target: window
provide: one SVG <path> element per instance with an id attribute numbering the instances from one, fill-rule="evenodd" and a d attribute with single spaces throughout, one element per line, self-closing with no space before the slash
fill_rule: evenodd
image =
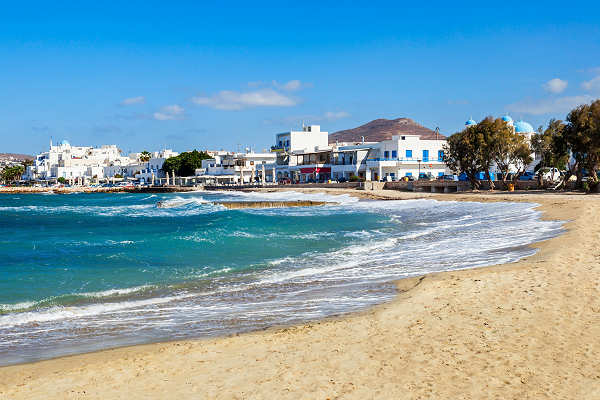
<path id="1" fill-rule="evenodd" d="M 397 152 L 398 151 L 394 150 L 390 153 L 392 154 L 392 158 L 397 158 Z"/>
<path id="2" fill-rule="evenodd" d="M 406 150 L 406 157 L 407 159 L 411 159 L 412 157 L 412 150 Z"/>
<path id="3" fill-rule="evenodd" d="M 402 135 L 401 140 L 405 140 L 405 136 L 403 136 Z"/>
<path id="4" fill-rule="evenodd" d="M 385 159 L 389 158 L 389 151 L 384 151 L 384 158 L 387 158 Z"/>
<path id="5" fill-rule="evenodd" d="M 425 162 L 429 161 L 429 150 L 423 150 L 422 153 L 423 157 L 422 158 L 423 161 Z"/>
<path id="6" fill-rule="evenodd" d="M 409 177 L 412 176 L 412 172 L 407 172 L 406 171 L 405 176 Z"/>
<path id="7" fill-rule="evenodd" d="M 440 177 L 444 176 L 444 172 L 439 172 L 438 175 Z"/>
<path id="8" fill-rule="evenodd" d="M 438 161 L 443 161 L 444 157 L 444 152 L 443 150 L 439 150 L 438 153 Z"/>

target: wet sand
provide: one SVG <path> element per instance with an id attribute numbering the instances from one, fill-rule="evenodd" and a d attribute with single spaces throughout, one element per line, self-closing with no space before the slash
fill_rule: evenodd
<path id="1" fill-rule="evenodd" d="M 337 189 L 331 193 L 350 193 L 373 198 L 429 198 L 465 201 L 526 201 L 540 203 L 544 218 L 568 220 L 566 234 L 535 245 L 541 251 L 517 263 L 431 275 L 398 281 L 399 293 L 393 301 L 346 317 L 216 339 L 163 343 L 122 348 L 22 365 L 0 368 L 0 399 L 75 399 L 257 398 L 432 399 L 600 399 L 600 196 L 549 194 L 435 194 L 386 191 L 363 192 Z"/>

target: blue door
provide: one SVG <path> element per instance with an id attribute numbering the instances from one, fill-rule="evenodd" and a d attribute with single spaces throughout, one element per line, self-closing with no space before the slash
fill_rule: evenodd
<path id="1" fill-rule="evenodd" d="M 423 155 L 422 159 L 425 163 L 426 162 L 429 160 L 429 150 L 423 150 Z"/>

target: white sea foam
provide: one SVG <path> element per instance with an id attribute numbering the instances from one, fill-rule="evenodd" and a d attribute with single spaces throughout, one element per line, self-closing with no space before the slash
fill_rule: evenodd
<path id="1" fill-rule="evenodd" d="M 26 309 L 30 308 L 36 305 L 36 302 L 30 301 L 26 301 L 28 302 L 23 302 L 11 304 L 0 304 L 0 312 L 8 312 Z"/>
<path id="2" fill-rule="evenodd" d="M 90 292 L 77 293 L 73 295 L 78 296 L 100 298 L 107 297 L 122 296 L 128 294 L 139 292 L 148 291 L 146 290 L 156 287 L 152 285 L 143 285 L 141 286 L 132 287 L 126 288 L 122 288 L 110 289 L 102 291 Z"/>
<path id="3" fill-rule="evenodd" d="M 40 311 L 31 311 L 4 315 L 0 315 L 0 328 L 6 328 L 31 323 L 37 323 L 94 316 L 95 315 L 125 310 L 132 310 L 144 307 L 162 304 L 192 296 L 190 295 L 180 295 L 176 296 L 161 297 L 142 300 L 130 301 L 126 301 L 115 303 L 111 303 L 93 304 L 85 306 L 71 307 L 54 307 Z"/>

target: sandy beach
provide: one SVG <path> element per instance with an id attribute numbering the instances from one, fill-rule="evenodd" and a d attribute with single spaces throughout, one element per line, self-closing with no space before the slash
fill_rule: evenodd
<path id="1" fill-rule="evenodd" d="M 337 189 L 332 193 L 350 193 L 364 197 L 402 199 L 427 197 L 442 200 L 477 201 L 522 201 L 539 203 L 544 218 L 568 221 L 563 235 L 535 245 L 541 251 L 517 263 L 431 275 L 398 281 L 398 294 L 394 300 L 361 313 L 290 327 L 280 328 L 223 338 L 142 345 L 0 368 L 0 399 L 165 399 L 169 398 L 220 399 L 280 398 L 331 399 L 596 399 L 600 398 L 600 196 L 578 194 L 523 194 L 493 193 L 437 194 L 384 191 L 363 192 Z"/>

